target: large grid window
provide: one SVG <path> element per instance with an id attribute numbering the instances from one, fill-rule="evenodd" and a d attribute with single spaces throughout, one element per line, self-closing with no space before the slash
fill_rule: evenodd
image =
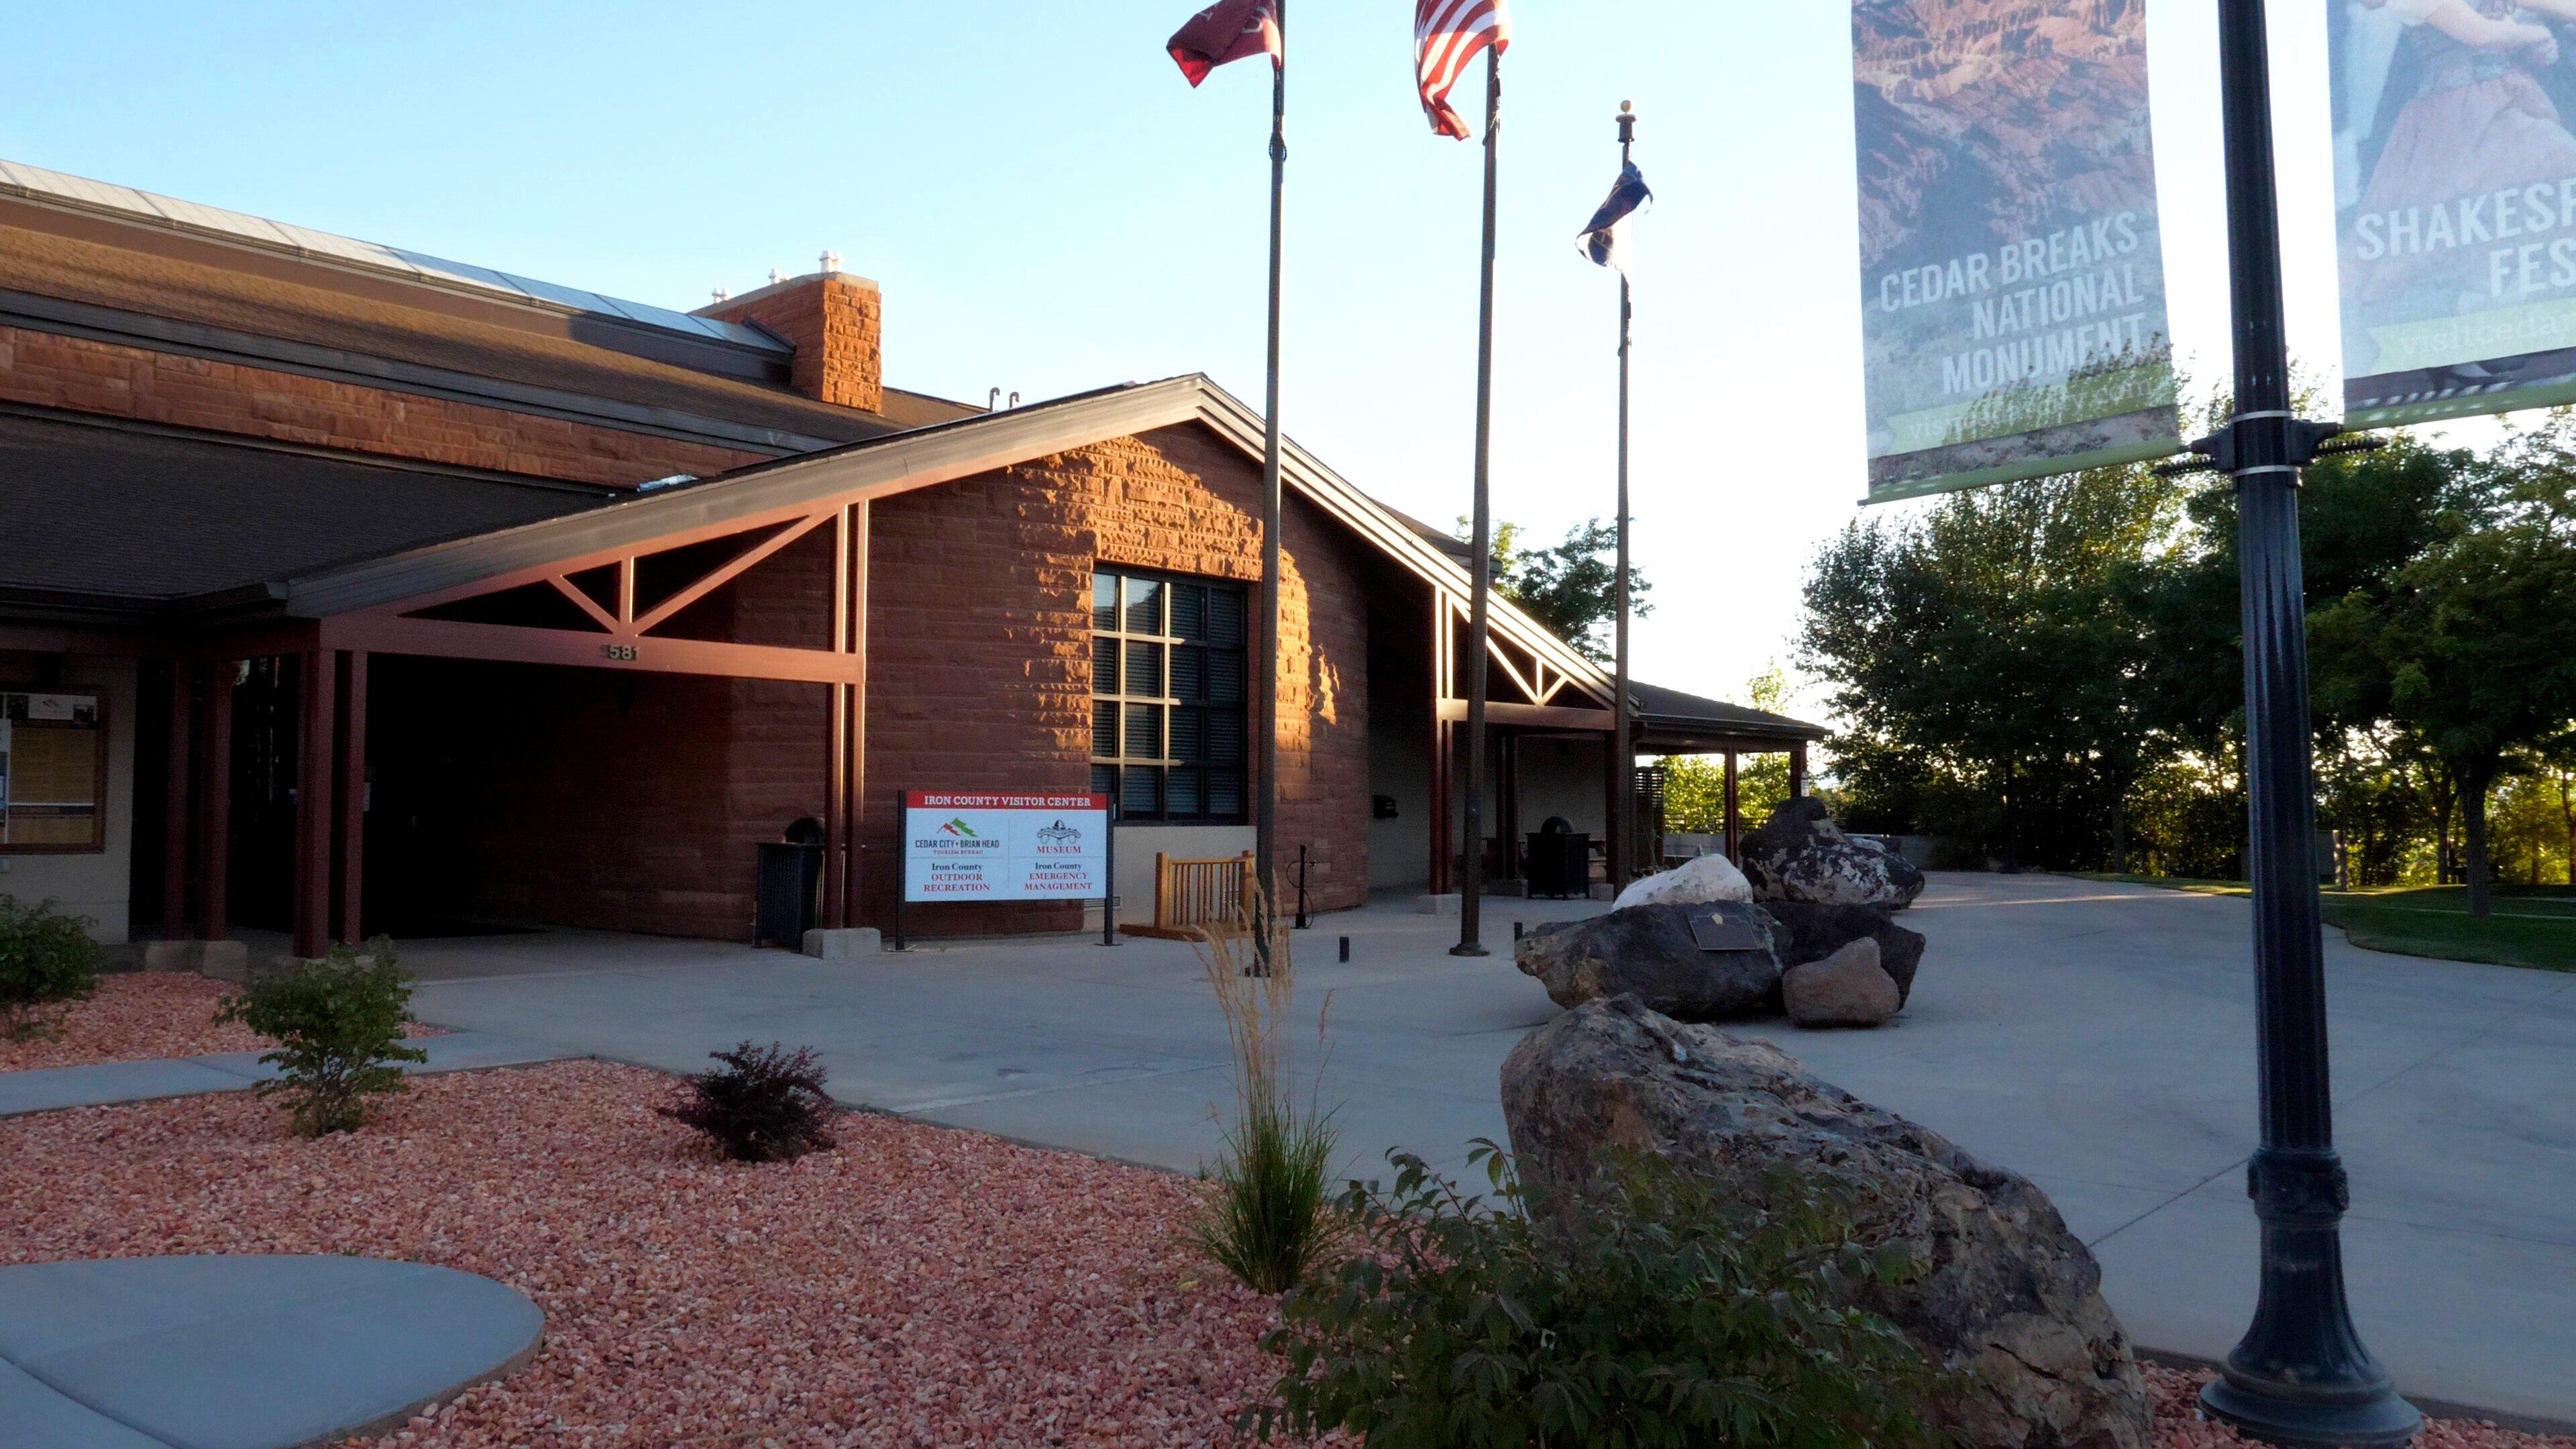
<path id="1" fill-rule="evenodd" d="M 1092 788 L 1119 800 L 1122 819 L 1199 823 L 1240 823 L 1246 818 L 1247 690 L 1247 612 L 1245 591 L 1239 585 L 1101 569 L 1095 573 Z"/>

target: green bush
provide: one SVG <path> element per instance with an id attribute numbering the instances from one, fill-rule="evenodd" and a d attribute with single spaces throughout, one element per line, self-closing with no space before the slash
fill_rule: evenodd
<path id="1" fill-rule="evenodd" d="M 0 894 L 0 1034 L 17 1041 L 57 1031 L 60 1009 L 95 993 L 104 951 L 88 933 L 86 920 L 57 912 L 50 901 L 28 906 L 8 895 Z"/>
<path id="2" fill-rule="evenodd" d="M 398 969 L 390 937 L 371 940 L 365 960 L 347 946 L 333 946 L 327 959 L 302 962 L 291 970 L 257 976 L 218 1010 L 218 1021 L 238 1022 L 281 1043 L 260 1059 L 281 1069 L 281 1080 L 260 1084 L 261 1092 L 282 1092 L 289 1096 L 295 1130 L 307 1137 L 355 1129 L 365 1122 L 368 1097 L 401 1089 L 400 1062 L 426 1062 L 426 1053 L 404 1044 L 402 1030 L 408 1018 L 410 980 Z"/>
<path id="3" fill-rule="evenodd" d="M 1742 1446 L 1746 1449 L 1847 1449 L 1938 1443 L 1913 1409 L 1938 1383 L 1898 1329 L 1877 1316 L 1845 1305 L 1861 1287 L 1907 1276 L 1902 1253 L 1860 1247 L 1832 1190 L 1783 1175 L 1752 1203 L 1656 1157 L 1621 1156 L 1580 1212 L 1555 1215 L 1519 1184 L 1509 1158 L 1487 1142 L 1472 1157 L 1490 1176 L 1498 1200 L 1470 1196 L 1409 1154 L 1390 1154 L 1398 1172 L 1392 1193 L 1354 1183 L 1341 1204 L 1365 1245 L 1331 1277 L 1292 1293 L 1266 1347 L 1287 1359 L 1272 1403 L 1246 1412 L 1242 1427 L 1263 1438 L 1347 1430 L 1375 1449 L 1445 1449 L 1449 1446 Z"/>

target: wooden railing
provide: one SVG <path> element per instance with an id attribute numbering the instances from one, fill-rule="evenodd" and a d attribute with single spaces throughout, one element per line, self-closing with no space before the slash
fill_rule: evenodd
<path id="1" fill-rule="evenodd" d="M 1240 930 L 1250 918 L 1255 869 L 1254 852 L 1247 851 L 1238 856 L 1206 860 L 1177 859 L 1159 851 L 1155 858 L 1154 924 L 1127 928 L 1131 934 L 1189 939 L 1206 930 Z"/>

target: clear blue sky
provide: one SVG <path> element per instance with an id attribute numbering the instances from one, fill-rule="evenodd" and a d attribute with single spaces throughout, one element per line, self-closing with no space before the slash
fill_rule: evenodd
<path id="1" fill-rule="evenodd" d="M 1193 93 L 1159 47 L 1197 0 L 809 5 L 252 3 L 32 7 L 11 24 L 11 85 L 0 97 L 0 156 L 679 308 L 811 267 L 826 246 L 886 289 L 890 382 L 978 402 L 993 385 L 1033 398 L 1201 369 L 1256 405 L 1260 399 L 1268 77 L 1258 62 L 1227 67 Z M 1862 479 L 1847 10 L 1832 0 L 1714 6 L 1677 0 L 1520 0 L 1505 81 L 1495 506 L 1548 538 L 1610 508 L 1615 282 L 1574 255 L 1573 234 L 1613 179 L 1617 103 L 1637 102 L 1640 162 L 1659 198 L 1640 233 L 1636 476 L 1639 553 L 1659 606 L 1637 636 L 1641 677 L 1725 696 L 1789 644 L 1803 564 L 1856 510 Z M 1442 524 L 1467 510 L 1472 431 L 1479 151 L 1429 134 L 1410 87 L 1410 7 L 1397 0 L 1299 0 L 1292 10 L 1289 324 L 1283 413 L 1290 434 L 1393 505 Z M 2154 0 L 2150 37 L 2175 334 L 2199 376 L 2225 366 L 2213 0 Z M 2334 357 L 2320 5 L 2273 7 L 2295 345 L 2322 373 Z"/>

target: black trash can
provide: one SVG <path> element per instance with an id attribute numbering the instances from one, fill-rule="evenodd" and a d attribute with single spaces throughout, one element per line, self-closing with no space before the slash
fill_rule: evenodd
<path id="1" fill-rule="evenodd" d="M 754 945 L 778 944 L 792 950 L 802 950 L 804 933 L 819 922 L 819 887 L 823 863 L 822 829 L 819 822 L 804 818 L 790 826 L 783 841 L 758 844 Z"/>
<path id="2" fill-rule="evenodd" d="M 1525 835 L 1525 869 L 1527 892 L 1531 897 L 1589 897 L 1591 840 L 1588 833 L 1576 832 L 1563 817 L 1551 817 L 1538 831 Z"/>

